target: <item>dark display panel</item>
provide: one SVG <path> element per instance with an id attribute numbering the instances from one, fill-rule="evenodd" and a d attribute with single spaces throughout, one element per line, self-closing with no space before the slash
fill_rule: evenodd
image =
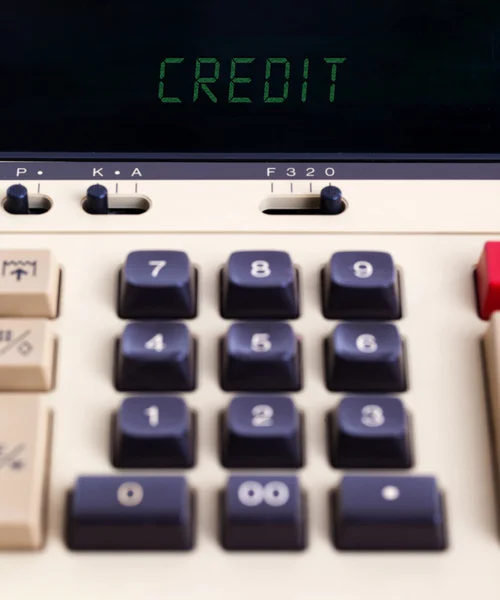
<path id="1" fill-rule="evenodd" d="M 0 97 L 0 152 L 47 152 L 163 154 L 257 153 L 272 154 L 500 153 L 500 2 L 490 0 L 420 0 L 416 3 L 393 0 L 292 0 L 285 3 L 271 0 L 181 0 L 175 2 L 116 0 L 19 0 L 2 7 L 0 69 L 3 88 Z"/>

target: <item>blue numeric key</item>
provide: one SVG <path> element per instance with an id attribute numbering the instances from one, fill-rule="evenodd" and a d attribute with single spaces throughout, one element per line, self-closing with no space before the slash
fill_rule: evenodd
<path id="1" fill-rule="evenodd" d="M 117 389 L 121 391 L 186 391 L 193 390 L 195 386 L 195 343 L 186 326 L 180 323 L 149 322 L 147 323 L 132 323 L 127 325 L 123 333 L 117 352 L 115 371 L 115 380 Z"/>
<path id="2" fill-rule="evenodd" d="M 193 520 L 192 495 L 184 477 L 146 476 L 117 477 L 113 476 L 85 476 L 78 479 L 69 500 L 67 524 L 67 544 L 71 550 L 187 550 L 193 548 Z"/>
<path id="3" fill-rule="evenodd" d="M 287 323 L 237 323 L 230 327 L 222 345 L 221 386 L 226 391 L 295 391 L 301 388 L 301 372 L 299 342 L 293 330 Z"/>
<path id="4" fill-rule="evenodd" d="M 232 253 L 222 273 L 221 313 L 225 318 L 244 319 L 296 319 L 299 315 L 299 305 L 297 272 L 288 253 L 275 251 L 243 251 Z"/>
<path id="5" fill-rule="evenodd" d="M 229 550 L 303 550 L 306 545 L 306 528 L 304 502 L 298 480 L 295 476 L 257 477 L 231 476 L 222 498 L 222 546 Z"/>
<path id="6" fill-rule="evenodd" d="M 403 343 L 397 328 L 393 324 L 367 323 L 347 323 L 339 324 L 335 329 L 327 344 L 326 362 L 327 382 L 328 388 L 333 391 L 378 392 L 396 392 L 405 391 L 407 387 Z"/>
<path id="7" fill-rule="evenodd" d="M 444 507 L 442 495 L 434 477 L 418 476 L 411 477 L 393 476 L 345 476 L 332 496 L 333 540 L 336 547 L 342 550 L 442 550 L 447 546 Z"/>
<path id="8" fill-rule="evenodd" d="M 114 440 L 114 465 L 123 468 L 183 468 L 192 467 L 194 463 L 194 417 L 182 398 L 161 396 L 162 397 L 149 396 L 151 397 L 131 397 L 124 400 L 116 416 Z"/>
<path id="9" fill-rule="evenodd" d="M 119 306 L 118 310 L 120 317 L 127 319 L 188 319 L 196 316 L 196 272 L 185 253 L 177 251 L 136 251 L 128 255 L 120 276 Z"/>
<path id="10" fill-rule="evenodd" d="M 400 294 L 397 270 L 390 254 L 383 252 L 352 251 L 335 253 L 332 257 L 329 264 L 323 271 L 323 312 L 326 317 L 332 319 L 373 319 L 392 320 L 401 318 Z"/>
<path id="11" fill-rule="evenodd" d="M 413 464 L 409 419 L 402 402 L 398 398 L 381 396 L 356 396 L 343 398 L 336 410 L 329 414 L 330 448 L 330 460 L 332 465 L 337 468 L 410 468 Z"/>
<path id="12" fill-rule="evenodd" d="M 297 468 L 303 465 L 302 431 L 301 417 L 290 397 L 258 395 L 260 396 L 241 396 L 233 399 L 223 417 L 222 438 L 222 461 L 225 466 L 231 468 Z"/>

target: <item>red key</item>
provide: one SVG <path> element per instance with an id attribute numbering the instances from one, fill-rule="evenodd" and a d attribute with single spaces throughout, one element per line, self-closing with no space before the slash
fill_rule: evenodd
<path id="1" fill-rule="evenodd" d="M 494 311 L 500 310 L 500 242 L 487 242 L 484 247 L 476 271 L 476 280 L 479 314 L 481 318 L 488 319 Z"/>

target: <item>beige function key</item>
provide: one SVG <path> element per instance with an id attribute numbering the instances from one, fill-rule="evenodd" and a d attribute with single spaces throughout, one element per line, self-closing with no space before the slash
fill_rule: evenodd
<path id="1" fill-rule="evenodd" d="M 57 316 L 59 292 L 60 268 L 53 254 L 48 250 L 0 250 L 0 317 L 29 317 L 52 318 Z"/>
<path id="2" fill-rule="evenodd" d="M 495 448 L 497 460 L 500 460 L 500 312 L 494 312 L 491 316 L 487 331 L 484 337 L 484 349 L 488 389 L 492 415 L 495 444 Z"/>
<path id="3" fill-rule="evenodd" d="M 0 550 L 21 549 L 37 549 L 44 545 L 46 513 L 46 502 L 49 462 L 48 458 L 50 430 L 50 414 L 42 397 L 20 395 L 18 396 L 0 396 Z"/>
<path id="4" fill-rule="evenodd" d="M 40 391 L 49 391 L 53 385 L 55 353 L 55 338 L 52 332 L 50 321 L 31 319 L 0 319 L 0 391 L 15 391 L 19 392 Z"/>

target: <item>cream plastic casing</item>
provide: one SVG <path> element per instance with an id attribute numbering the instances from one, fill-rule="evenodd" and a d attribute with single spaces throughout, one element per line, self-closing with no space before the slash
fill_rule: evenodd
<path id="1" fill-rule="evenodd" d="M 500 181 L 338 181 L 349 207 L 341 216 L 268 216 L 259 210 L 271 193 L 269 181 L 175 181 L 140 181 L 138 193 L 150 199 L 151 209 L 142 216 L 96 216 L 85 214 L 80 205 L 89 181 L 43 181 L 40 192 L 52 199 L 53 207 L 46 215 L 22 216 L 0 213 L 0 249 L 50 249 L 63 269 L 60 316 L 51 322 L 58 341 L 56 389 L 43 395 L 54 417 L 50 479 L 47 543 L 40 552 L 4 552 L 0 554 L 0 595 L 7 600 L 64 600 L 164 598 L 235 600 L 272 600 L 280 596 L 292 600 L 420 600 L 424 597 L 493 600 L 498 599 L 500 554 L 492 464 L 480 342 L 488 324 L 477 317 L 472 272 L 486 240 L 500 240 Z M 113 346 L 126 324 L 116 313 L 116 293 L 119 270 L 128 252 L 144 249 L 176 249 L 186 251 L 199 270 L 199 317 L 186 323 L 199 342 L 198 388 L 183 396 L 198 416 L 198 463 L 185 473 L 197 497 L 196 549 L 188 553 L 72 553 L 64 546 L 65 497 L 79 475 L 117 473 L 110 463 L 110 418 L 125 396 L 114 389 L 112 381 Z M 325 417 L 343 395 L 327 391 L 324 383 L 322 342 L 337 323 L 323 318 L 320 303 L 320 270 L 333 253 L 342 250 L 377 250 L 390 252 L 402 272 L 403 318 L 396 323 L 407 342 L 409 390 L 400 396 L 413 417 L 416 463 L 411 473 L 436 475 L 445 493 L 450 549 L 441 553 L 348 553 L 336 551 L 330 540 L 328 496 L 343 474 L 330 466 L 327 459 Z M 291 323 L 303 340 L 304 389 L 292 396 L 305 415 L 306 465 L 297 472 L 308 500 L 308 550 L 297 553 L 229 553 L 218 542 L 217 495 L 230 473 L 221 466 L 217 451 L 217 416 L 233 395 L 222 391 L 218 381 L 217 342 L 230 325 L 219 314 L 218 272 L 233 250 L 274 249 L 289 252 L 300 272 L 301 317 Z M 120 181 L 119 194 L 135 193 L 135 182 Z M 275 182 L 273 194 L 287 194 L 289 183 Z M 309 182 L 295 181 L 295 193 L 309 193 Z M 313 192 L 317 194 L 327 181 L 315 181 Z M 38 182 L 27 182 L 28 190 L 36 193 Z M 4 180 L 1 196 L 12 182 Z M 117 182 L 105 181 L 112 190 Z"/>

